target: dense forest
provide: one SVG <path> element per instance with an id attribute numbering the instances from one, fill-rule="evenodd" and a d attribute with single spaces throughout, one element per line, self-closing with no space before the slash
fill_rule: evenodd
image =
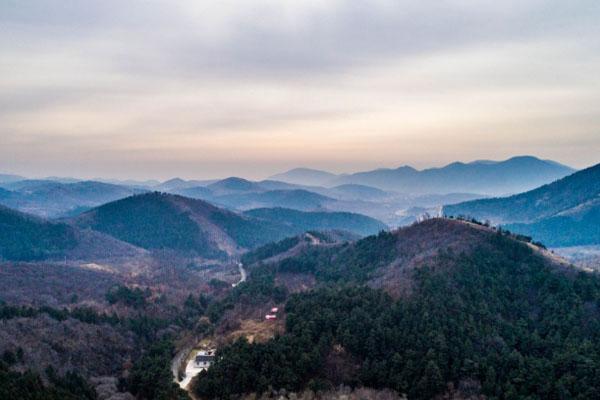
<path id="1" fill-rule="evenodd" d="M 382 231 L 379 234 L 367 237 L 351 245 L 346 243 L 334 247 L 326 248 L 317 247 L 308 249 L 298 256 L 282 260 L 276 267 L 279 272 L 311 273 L 319 280 L 326 282 L 353 282 L 358 283 L 366 281 L 374 270 L 391 262 L 397 255 L 396 243 L 397 239 L 394 233 Z"/>
<path id="2" fill-rule="evenodd" d="M 0 206 L 0 260 L 5 259 L 27 261 L 54 257 L 62 255 L 64 251 L 75 247 L 77 243 L 74 230 L 66 224 L 49 222 L 36 217 L 31 216 Z"/>
<path id="3" fill-rule="evenodd" d="M 10 370 L 11 364 L 16 361 L 15 356 L 10 353 L 5 353 L 0 361 L 0 399 L 36 400 L 94 400 L 97 398 L 96 393 L 91 385 L 83 378 L 75 373 L 68 373 L 63 377 L 57 376 L 52 368 L 48 368 L 45 374 L 48 380 L 48 384 L 44 384 L 40 374 L 29 371 L 23 373 Z"/>
<path id="4" fill-rule="evenodd" d="M 593 275 L 572 272 L 562 273 L 520 243 L 499 234 L 490 238 L 498 252 L 480 251 L 468 256 L 447 254 L 443 257 L 456 258 L 453 269 L 422 268 L 415 271 L 416 289 L 411 297 L 394 301 L 382 291 L 361 287 L 336 286 L 290 296 L 286 306 L 286 333 L 262 344 L 251 344 L 242 340 L 220 350 L 217 363 L 198 379 L 195 392 L 205 398 L 227 398 L 232 395 L 283 388 L 290 390 L 309 388 L 320 389 L 343 383 L 350 385 L 393 389 L 413 399 L 428 399 L 447 390 L 449 385 L 470 393 L 481 393 L 493 399 L 587 399 L 600 397 L 600 279 Z"/>
<path id="5" fill-rule="evenodd" d="M 149 193 L 131 197 L 103 205 L 75 219 L 80 227 L 88 227 L 98 231 L 106 233 L 121 240 L 146 249 L 172 249 L 187 252 L 191 252 L 208 256 L 222 256 L 222 254 L 211 247 L 195 222 L 173 202 L 173 196 L 159 193 Z"/>

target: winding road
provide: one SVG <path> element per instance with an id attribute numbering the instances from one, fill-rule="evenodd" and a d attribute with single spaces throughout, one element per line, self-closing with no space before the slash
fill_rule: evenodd
<path id="1" fill-rule="evenodd" d="M 194 359 L 193 357 L 187 362 L 185 372 L 185 378 L 181 381 L 178 380 L 178 370 L 181 363 L 189 356 L 192 351 L 193 347 L 189 346 L 178 353 L 174 359 L 172 360 L 171 367 L 174 380 L 182 389 L 186 390 L 190 382 L 202 369 L 195 366 Z M 237 265 L 240 273 L 240 279 L 237 283 L 233 283 L 232 286 L 235 287 L 241 283 L 246 281 L 247 277 L 247 273 L 242 263 L 237 261 Z"/>
<path id="2" fill-rule="evenodd" d="M 239 281 L 236 283 L 232 284 L 233 287 L 235 287 L 241 283 L 246 281 L 247 277 L 247 274 L 245 269 L 244 268 L 242 263 L 238 261 L 237 265 L 241 276 Z"/>

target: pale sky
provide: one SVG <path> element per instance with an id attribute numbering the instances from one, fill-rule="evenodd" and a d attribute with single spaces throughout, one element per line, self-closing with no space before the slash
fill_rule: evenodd
<path id="1" fill-rule="evenodd" d="M 51 1 L 1 0 L 0 5 L 0 173 L 119 178 L 204 178 L 238 175 L 257 179 L 294 167 L 303 166 L 344 172 L 408 164 L 419 168 L 438 166 L 457 160 L 498 159 L 527 154 L 558 161 L 579 168 L 600 162 L 600 0 L 538 0 L 292 1 L 278 0 L 192 1 L 59 0 Z"/>

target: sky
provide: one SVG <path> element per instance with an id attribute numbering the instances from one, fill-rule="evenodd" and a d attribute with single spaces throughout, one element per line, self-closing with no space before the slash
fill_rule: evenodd
<path id="1" fill-rule="evenodd" d="M 154 1 L 101 0 L 1 0 L 0 5 L 0 172 L 40 176 L 57 176 L 166 179 L 175 176 L 200 179 L 233 176 L 261 178 L 299 165 L 339 172 L 408 165 L 420 168 L 443 165 L 457 160 L 500 159 L 529 154 L 581 168 L 600 162 L 600 0 L 414 0 L 288 1 L 284 0 Z"/>

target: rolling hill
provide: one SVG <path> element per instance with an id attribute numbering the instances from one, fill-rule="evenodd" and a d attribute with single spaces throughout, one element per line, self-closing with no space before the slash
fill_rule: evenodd
<path id="1" fill-rule="evenodd" d="M 155 192 L 138 195 L 103 205 L 72 219 L 76 226 L 95 230 L 111 235 L 118 239 L 149 250 L 167 249 L 209 258 L 220 258 L 239 254 L 245 249 L 255 247 L 309 230 L 325 228 L 332 229 L 343 229 L 360 234 L 373 233 L 372 227 L 379 229 L 385 226 L 372 219 L 359 215 L 336 213 L 302 213 L 289 210 L 275 210 L 251 211 L 244 214 L 238 214 L 215 206 L 202 200 L 192 199 L 176 195 Z"/>
<path id="2" fill-rule="evenodd" d="M 514 231 L 532 236 L 550 246 L 565 246 L 595 244 L 600 243 L 600 233 L 598 229 L 600 225 L 600 164 L 582 170 L 560 180 L 528 192 L 504 198 L 499 198 L 470 201 L 449 206 L 445 206 L 443 211 L 447 215 L 461 215 L 473 217 L 482 220 L 489 220 L 494 224 L 500 224 Z"/>

